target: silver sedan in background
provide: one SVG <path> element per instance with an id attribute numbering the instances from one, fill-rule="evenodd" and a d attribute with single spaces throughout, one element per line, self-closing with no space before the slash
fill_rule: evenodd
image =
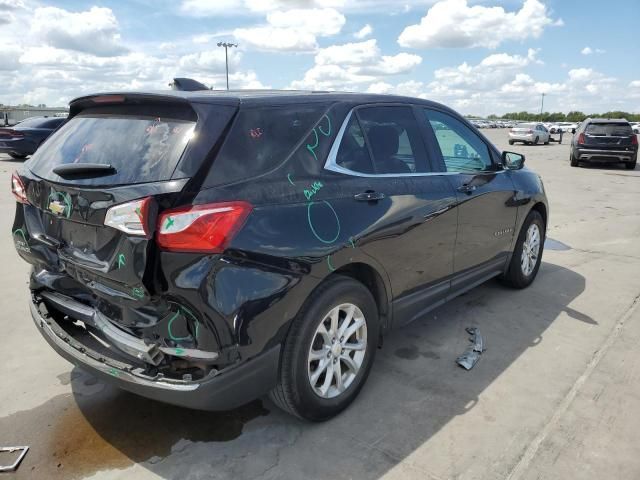
<path id="1" fill-rule="evenodd" d="M 546 128 L 542 123 L 521 123 L 510 129 L 509 134 L 509 144 L 512 145 L 516 142 L 521 142 L 528 145 L 541 143 L 548 144 L 550 137 L 549 131 Z"/>

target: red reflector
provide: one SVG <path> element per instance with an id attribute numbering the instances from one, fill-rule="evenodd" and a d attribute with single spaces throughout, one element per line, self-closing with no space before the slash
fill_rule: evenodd
<path id="1" fill-rule="evenodd" d="M 159 218 L 157 240 L 158 245 L 165 250 L 177 252 L 195 252 L 222 253 L 230 241 L 243 225 L 252 208 L 248 202 L 236 201 L 185 207 L 181 207 L 163 212 Z"/>
<path id="2" fill-rule="evenodd" d="M 584 133 L 580 133 L 578 137 L 578 139 L 577 143 L 580 144 L 584 144 L 585 142 L 585 137 Z"/>
<path id="3" fill-rule="evenodd" d="M 29 203 L 27 198 L 26 191 L 24 184 L 17 173 L 13 172 L 11 180 L 11 189 L 14 196 L 18 202 L 25 204 Z"/>
<path id="4" fill-rule="evenodd" d="M 98 96 L 90 99 L 95 103 L 124 103 L 125 99 L 126 98 L 122 95 L 106 95 L 102 96 Z"/>

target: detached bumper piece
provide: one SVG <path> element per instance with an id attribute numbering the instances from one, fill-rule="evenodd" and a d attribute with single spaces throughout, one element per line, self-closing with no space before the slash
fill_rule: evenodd
<path id="1" fill-rule="evenodd" d="M 478 327 L 469 327 L 465 329 L 471 336 L 470 339 L 471 344 L 463 354 L 456 359 L 456 363 L 467 370 L 472 369 L 479 359 L 481 354 L 485 351 L 484 342 Z"/>
<path id="2" fill-rule="evenodd" d="M 89 331 L 73 323 L 72 319 L 90 324 L 90 318 L 77 318 L 77 311 L 70 320 L 56 320 L 47 309 L 47 303 L 69 298 L 61 295 L 54 299 L 49 292 L 47 300 L 43 295 L 34 296 L 30 305 L 32 318 L 44 338 L 62 357 L 103 381 L 139 395 L 163 402 L 200 410 L 227 410 L 239 406 L 263 395 L 275 386 L 280 352 L 280 344 L 257 357 L 220 370 L 213 369 L 203 378 L 192 380 L 188 374 L 181 379 L 167 377 L 161 373 L 152 374 L 143 360 L 137 362 L 109 348 L 108 344 Z M 140 348 L 146 358 L 156 361 L 165 349 L 157 346 L 142 346 L 132 341 L 143 341 L 118 329 L 121 337 L 115 338 L 129 348 Z M 56 302 L 54 308 L 64 312 Z M 86 313 L 95 312 L 81 303 L 87 309 Z M 185 351 L 184 354 L 198 353 Z"/>

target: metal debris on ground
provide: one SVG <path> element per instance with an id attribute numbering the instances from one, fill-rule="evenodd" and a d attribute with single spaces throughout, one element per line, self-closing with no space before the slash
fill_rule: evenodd
<path id="1" fill-rule="evenodd" d="M 24 458 L 29 448 L 28 446 L 14 446 L 10 447 L 0 447 L 0 453 L 5 452 L 9 453 L 20 452 L 13 464 L 7 465 L 0 465 L 0 472 L 12 472 L 16 470 L 21 462 Z"/>
<path id="2" fill-rule="evenodd" d="M 483 338 L 478 327 L 468 327 L 464 330 L 471 335 L 470 340 L 472 344 L 468 347 L 466 351 L 456 359 L 456 363 L 467 370 L 470 370 L 476 363 L 479 360 L 480 356 L 485 350 Z"/>

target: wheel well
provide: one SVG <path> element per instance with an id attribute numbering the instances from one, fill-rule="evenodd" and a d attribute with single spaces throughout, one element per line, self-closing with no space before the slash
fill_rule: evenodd
<path id="1" fill-rule="evenodd" d="M 532 210 L 536 210 L 542 216 L 546 231 L 547 223 L 547 211 L 545 205 L 541 202 L 537 202 L 532 208 Z"/>
<path id="2" fill-rule="evenodd" d="M 382 331 L 387 329 L 389 320 L 389 310 L 390 300 L 383 280 L 379 273 L 371 266 L 363 263 L 353 263 L 344 266 L 333 272 L 328 278 L 330 278 L 334 275 L 341 275 L 350 277 L 365 285 L 369 290 L 375 299 L 378 309 L 381 321 Z"/>

